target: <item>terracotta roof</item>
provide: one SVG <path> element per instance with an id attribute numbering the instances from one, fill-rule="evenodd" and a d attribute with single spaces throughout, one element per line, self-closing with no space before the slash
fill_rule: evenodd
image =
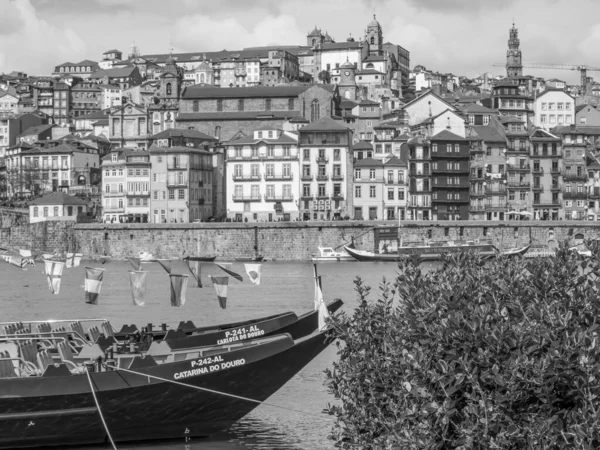
<path id="1" fill-rule="evenodd" d="M 358 105 L 358 103 L 354 101 L 348 99 L 342 98 L 340 101 L 340 108 L 343 109 L 351 109 Z"/>
<path id="2" fill-rule="evenodd" d="M 199 131 L 188 129 L 184 129 L 174 128 L 172 129 L 168 129 L 151 136 L 147 139 L 157 140 L 158 139 L 165 139 L 173 137 L 185 137 L 190 138 L 203 139 L 209 141 L 218 141 L 219 139 Z"/>
<path id="3" fill-rule="evenodd" d="M 45 124 L 43 125 L 33 126 L 28 128 L 24 132 L 17 136 L 17 138 L 25 136 L 33 136 L 33 135 L 37 136 L 42 133 L 58 125 L 54 124 Z"/>
<path id="4" fill-rule="evenodd" d="M 342 42 L 338 43 L 323 43 L 320 47 L 322 51 L 335 50 L 353 49 L 357 49 L 362 47 L 362 43 L 358 42 Z"/>
<path id="5" fill-rule="evenodd" d="M 383 167 L 383 163 L 381 160 L 377 160 L 372 158 L 365 158 L 363 159 L 359 159 L 355 161 L 354 165 L 355 169 L 357 167 Z"/>
<path id="6" fill-rule="evenodd" d="M 579 126 L 575 127 L 567 126 L 560 127 L 556 127 L 551 130 L 554 134 L 573 134 L 594 135 L 600 135 L 600 127 L 596 126 Z"/>
<path id="7" fill-rule="evenodd" d="M 359 101 L 358 104 L 362 106 L 369 105 L 376 106 L 380 106 L 379 102 L 374 101 L 366 99 L 363 99 Z"/>
<path id="8" fill-rule="evenodd" d="M 88 120 L 101 119 L 108 119 L 108 113 L 109 115 L 111 109 L 109 108 L 105 108 L 107 109 L 96 111 L 94 111 L 84 116 L 80 116 L 76 118 L 75 119 L 75 120 L 80 119 Z"/>
<path id="9" fill-rule="evenodd" d="M 229 120 L 284 120 L 291 117 L 295 117 L 299 115 L 299 111 L 235 111 L 233 112 L 217 112 L 195 113 L 180 113 L 176 119 L 177 122 L 192 121 Z"/>
<path id="10" fill-rule="evenodd" d="M 311 86 L 277 86 L 269 87 L 265 86 L 249 87 L 239 87 L 225 88 L 197 85 L 192 85 L 187 88 L 183 95 L 184 99 L 240 98 L 263 98 L 286 97 L 296 97 L 308 89 Z"/>
<path id="11" fill-rule="evenodd" d="M 259 142 L 263 142 L 267 144 L 275 143 L 282 144 L 297 144 L 299 140 L 283 133 L 276 139 L 259 138 L 255 139 L 252 135 L 238 138 L 228 142 L 236 145 L 241 144 L 254 144 Z"/>
<path id="12" fill-rule="evenodd" d="M 160 153 L 191 153 L 212 155 L 213 153 L 207 150 L 184 146 L 163 147 L 159 147 L 155 145 L 152 145 L 149 150 L 149 153 L 153 154 Z"/>
<path id="13" fill-rule="evenodd" d="M 366 69 L 359 71 L 355 74 L 360 75 L 386 75 L 382 72 L 378 71 L 374 69 Z"/>
<path id="14" fill-rule="evenodd" d="M 589 107 L 595 109 L 593 105 L 587 104 L 583 104 L 575 107 L 575 113 L 577 113 L 581 111 L 587 107 Z"/>
<path id="15" fill-rule="evenodd" d="M 342 125 L 338 122 L 328 117 L 323 118 L 299 129 L 300 132 L 309 131 L 352 131 L 347 127 Z"/>
<path id="16" fill-rule="evenodd" d="M 462 105 L 459 107 L 463 112 L 473 114 L 499 114 L 496 110 L 479 105 L 475 103 L 469 103 L 471 104 Z"/>
<path id="17" fill-rule="evenodd" d="M 426 96 L 431 95 L 435 97 L 447 105 L 448 105 L 449 109 L 453 110 L 457 109 L 449 103 L 444 99 L 441 97 L 437 95 L 430 89 L 429 89 L 421 95 L 420 96 L 415 98 L 403 106 L 403 109 L 405 109 L 412 104 L 417 102 L 423 100 Z"/>
<path id="18" fill-rule="evenodd" d="M 91 66 L 93 70 L 98 64 L 97 62 L 89 60 L 83 60 L 82 62 L 76 63 L 66 62 L 61 64 L 55 67 L 64 67 L 83 66 Z"/>
<path id="19" fill-rule="evenodd" d="M 76 197 L 71 196 L 62 192 L 53 192 L 40 198 L 38 198 L 30 202 L 30 205 L 87 205 L 86 202 Z"/>
<path id="20" fill-rule="evenodd" d="M 364 62 L 375 61 L 385 61 L 386 59 L 387 58 L 383 55 L 369 55 L 363 60 Z"/>
<path id="21" fill-rule="evenodd" d="M 438 133 L 430 138 L 431 141 L 465 141 L 466 139 L 447 130 L 442 130 L 442 131 Z"/>
<path id="22" fill-rule="evenodd" d="M 506 138 L 501 135 L 494 127 L 488 126 L 471 126 L 471 128 L 476 134 L 480 139 L 486 142 L 506 142 Z"/>
<path id="23" fill-rule="evenodd" d="M 370 143 L 363 140 L 360 140 L 360 141 L 353 145 L 353 150 L 373 150 L 373 146 Z"/>
<path id="24" fill-rule="evenodd" d="M 90 77 L 90 79 L 96 79 L 106 77 L 112 78 L 117 77 L 126 77 L 130 76 L 136 69 L 136 67 L 132 65 L 133 66 L 128 66 L 116 67 L 114 68 L 95 71 Z"/>
<path id="25" fill-rule="evenodd" d="M 104 56 L 104 54 L 117 53 L 122 53 L 121 51 L 114 49 L 110 50 L 109 50 L 103 53 Z"/>
<path id="26" fill-rule="evenodd" d="M 404 161 L 395 156 L 394 156 L 391 158 L 386 162 L 384 164 L 385 167 L 390 166 L 395 166 L 406 167 L 407 165 L 408 164 Z"/>
<path id="27" fill-rule="evenodd" d="M 290 119 L 289 120 L 290 123 L 310 123 L 309 120 L 299 115 L 297 116 L 295 116 Z"/>
<path id="28" fill-rule="evenodd" d="M 78 148 L 67 143 L 64 143 L 54 147 L 43 148 L 41 147 L 36 147 L 31 150 L 31 153 L 56 154 L 57 153 L 66 153 L 83 152 L 85 151 Z M 91 149 L 95 148 L 83 143 L 79 144 Z M 43 141 L 44 143 L 49 142 L 57 142 L 58 140 L 54 141 Z"/>

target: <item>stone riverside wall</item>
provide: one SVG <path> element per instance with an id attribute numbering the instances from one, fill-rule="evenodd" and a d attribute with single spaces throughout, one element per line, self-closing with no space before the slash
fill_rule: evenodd
<path id="1" fill-rule="evenodd" d="M 374 249 L 373 226 L 385 226 L 385 222 L 341 222 L 288 222 L 266 223 L 211 223 L 189 224 L 79 224 L 74 227 L 75 238 L 83 254 L 109 255 L 117 259 L 123 259 L 128 256 L 136 256 L 142 251 L 151 253 L 156 257 L 163 258 L 180 259 L 186 256 L 205 255 L 216 255 L 221 258 L 233 258 L 239 256 L 254 256 L 256 244 L 258 253 L 270 260 L 310 260 L 312 254 L 318 252 L 317 246 L 328 246 L 335 247 L 350 242 L 352 235 L 356 238 L 355 245 L 359 248 Z"/>
<path id="2" fill-rule="evenodd" d="M 553 246 L 559 242 L 580 239 L 600 238 L 600 222 L 576 221 L 513 221 L 500 223 L 480 221 L 437 221 L 435 222 L 404 222 L 400 225 L 399 234 L 404 242 L 433 240 L 442 241 L 455 241 L 470 240 L 491 241 L 500 249 L 504 249 L 526 245 L 530 243 L 534 246 Z"/>
<path id="3" fill-rule="evenodd" d="M 13 251 L 18 251 L 18 249 L 29 249 L 35 251 L 51 252 L 55 250 L 59 252 L 71 252 L 77 250 L 77 245 L 73 231 L 73 222 L 55 221 L 42 222 L 31 224 L 23 222 L 6 226 L 3 219 L 0 231 L 0 247 L 7 248 Z"/>
<path id="4" fill-rule="evenodd" d="M 221 258 L 230 258 L 253 255 L 255 244 L 259 253 L 271 260 L 307 261 L 316 252 L 318 246 L 338 247 L 355 237 L 356 248 L 373 251 L 376 247 L 374 227 L 392 229 L 397 223 L 366 221 L 362 222 L 341 221 L 337 222 L 221 223 L 179 224 L 73 224 L 65 222 L 42 222 L 34 224 L 16 224 L 0 227 L 0 246 L 12 249 L 25 248 L 41 251 L 57 250 L 61 252 L 78 250 L 85 255 L 108 255 L 120 260 L 143 251 L 151 253 L 156 257 L 178 259 L 192 255 L 216 255 Z M 403 242 L 435 240 L 491 240 L 498 248 L 503 249 L 525 245 L 531 243 L 541 248 L 561 241 L 579 238 L 600 238 L 600 223 L 577 221 L 527 221 L 498 223 L 473 221 L 437 221 L 433 222 L 403 222 L 398 229 L 398 236 Z"/>

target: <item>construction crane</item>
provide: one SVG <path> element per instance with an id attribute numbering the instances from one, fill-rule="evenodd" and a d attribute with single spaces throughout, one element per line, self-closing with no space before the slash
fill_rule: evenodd
<path id="1" fill-rule="evenodd" d="M 600 71 L 600 68 L 583 65 L 550 64 L 541 64 L 533 63 L 531 64 L 523 64 L 522 67 L 525 68 L 538 69 L 561 70 L 573 70 L 580 71 L 581 77 L 581 86 L 582 90 L 586 95 L 587 87 L 587 71 Z M 506 64 L 494 64 L 493 67 L 506 67 Z"/>

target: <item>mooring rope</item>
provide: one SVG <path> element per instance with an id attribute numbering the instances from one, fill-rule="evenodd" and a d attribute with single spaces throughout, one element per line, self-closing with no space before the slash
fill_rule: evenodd
<path id="1" fill-rule="evenodd" d="M 114 450 L 117 450 L 117 448 L 112 437 L 105 420 L 99 404 L 91 378 L 88 368 L 86 366 L 86 373 L 93 397 L 98 411 L 105 430 L 111 443 Z"/>
<path id="2" fill-rule="evenodd" d="M 181 382 L 147 374 L 106 364 L 106 366 L 118 371 L 128 372 L 134 374 L 144 377 L 151 378 L 161 381 L 170 383 L 207 392 L 215 394 L 229 397 L 257 404 L 264 404 L 264 405 L 306 415 L 323 419 L 324 417 L 330 420 L 334 420 L 332 417 L 321 415 L 273 404 L 250 398 L 233 394 L 223 392 L 211 389 L 193 385 Z"/>

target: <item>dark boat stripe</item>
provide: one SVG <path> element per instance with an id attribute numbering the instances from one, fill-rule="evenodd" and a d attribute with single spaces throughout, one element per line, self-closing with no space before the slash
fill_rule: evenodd
<path id="1" fill-rule="evenodd" d="M 87 407 L 85 408 L 75 408 L 55 410 L 39 411 L 35 411 L 19 413 L 14 413 L 0 414 L 0 420 L 7 420 L 12 419 L 16 420 L 23 419 L 38 418 L 58 416 L 76 415 L 85 414 L 93 414 L 97 412 L 97 409 L 94 407 Z"/>

